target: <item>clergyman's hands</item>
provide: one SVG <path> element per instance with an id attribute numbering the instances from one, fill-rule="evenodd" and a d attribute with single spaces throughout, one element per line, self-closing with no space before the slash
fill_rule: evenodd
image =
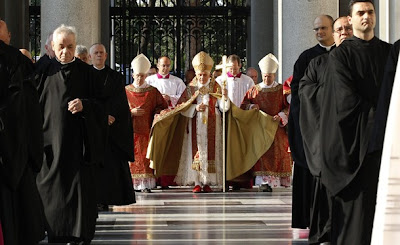
<path id="1" fill-rule="evenodd" d="M 206 110 L 207 106 L 208 105 L 206 105 L 202 103 L 196 106 L 196 111 L 202 112 Z"/>
<path id="2" fill-rule="evenodd" d="M 81 100 L 77 98 L 73 100 L 68 102 L 68 111 L 69 111 L 73 114 L 75 114 L 82 111 L 83 109 L 83 105 Z"/>
<path id="3" fill-rule="evenodd" d="M 108 125 L 112 125 L 115 121 L 115 117 L 114 117 L 110 115 L 108 115 Z"/>
<path id="4" fill-rule="evenodd" d="M 131 115 L 136 116 L 141 116 L 145 114 L 145 110 L 138 107 L 131 109 Z"/>

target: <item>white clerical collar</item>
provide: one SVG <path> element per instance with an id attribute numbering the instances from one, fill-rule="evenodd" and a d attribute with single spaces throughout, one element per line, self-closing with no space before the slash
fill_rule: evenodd
<path id="1" fill-rule="evenodd" d="M 267 85 L 263 82 L 262 82 L 259 84 L 261 88 L 270 88 L 275 87 L 279 84 L 275 81 L 270 85 Z"/>
<path id="2" fill-rule="evenodd" d="M 56 60 L 63 65 L 71 63 L 75 61 L 75 57 L 69 62 L 63 63 L 65 62 L 61 62 L 56 56 Z"/>
<path id="3" fill-rule="evenodd" d="M 328 52 L 332 49 L 331 48 L 335 46 L 335 43 L 333 43 L 333 44 L 329 46 L 325 46 L 320 43 L 318 44 L 323 48 L 325 48 Z"/>
<path id="4" fill-rule="evenodd" d="M 94 64 L 93 67 L 97 70 L 102 70 L 106 67 L 104 66 L 101 68 L 97 68 Z"/>
<path id="5" fill-rule="evenodd" d="M 147 83 L 145 80 L 144 83 L 141 85 L 140 86 L 134 83 L 133 84 L 134 87 L 137 88 L 146 88 L 148 84 Z"/>
<path id="6" fill-rule="evenodd" d="M 210 79 L 209 79 L 206 84 L 203 84 L 199 82 L 198 84 L 198 88 L 205 87 L 203 86 L 208 86 L 210 82 Z"/>

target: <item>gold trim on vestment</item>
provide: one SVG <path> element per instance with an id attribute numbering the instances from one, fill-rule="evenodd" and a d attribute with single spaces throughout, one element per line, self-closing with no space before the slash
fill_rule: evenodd
<path id="1" fill-rule="evenodd" d="M 131 178 L 133 179 L 146 178 L 155 178 L 154 174 L 147 173 L 145 174 L 131 174 Z"/>
<path id="2" fill-rule="evenodd" d="M 255 88 L 260 92 L 275 92 L 281 89 L 282 89 L 283 86 L 280 84 L 277 85 L 277 86 L 270 88 L 263 88 L 259 85 L 261 84 L 257 84 L 256 86 L 255 84 Z"/>
<path id="3" fill-rule="evenodd" d="M 292 176 L 292 172 L 288 172 L 280 173 L 269 171 L 255 171 L 254 173 L 253 171 L 253 176 L 267 176 L 284 177 L 288 177 Z"/>
<path id="4" fill-rule="evenodd" d="M 283 93 L 284 95 L 291 94 L 291 90 L 284 90 Z"/>
<path id="5" fill-rule="evenodd" d="M 128 91 L 135 92 L 147 92 L 153 90 L 151 89 L 155 89 L 155 87 L 151 86 L 144 88 L 136 88 L 131 84 L 132 85 L 128 85 L 125 87 Z"/>
<path id="6" fill-rule="evenodd" d="M 208 167 L 207 172 L 210 173 L 216 173 L 216 171 L 215 160 L 212 160 L 208 161 Z M 200 171 L 202 170 L 201 167 L 200 160 L 196 159 L 192 162 L 192 169 L 196 171 Z"/>

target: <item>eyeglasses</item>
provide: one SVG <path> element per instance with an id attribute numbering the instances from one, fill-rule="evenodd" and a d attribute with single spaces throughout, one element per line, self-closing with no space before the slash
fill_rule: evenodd
<path id="1" fill-rule="evenodd" d="M 334 30 L 335 33 L 340 34 L 341 34 L 344 29 L 346 33 L 347 32 L 353 31 L 352 26 L 346 26 L 343 28 L 344 27 L 340 27 Z"/>

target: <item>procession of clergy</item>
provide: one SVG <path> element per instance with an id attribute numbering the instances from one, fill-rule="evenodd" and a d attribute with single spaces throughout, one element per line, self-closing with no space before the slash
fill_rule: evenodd
<path id="1" fill-rule="evenodd" d="M 387 116 L 399 49 L 399 41 L 392 45 L 382 41 L 373 35 L 376 19 L 374 4 L 368 0 L 351 0 L 349 6 L 349 16 L 334 19 L 327 15 L 318 16 L 314 22 L 314 31 L 318 44 L 302 53 L 294 65 L 293 77 L 281 85 L 274 80 L 280 61 L 272 54 L 267 54 L 258 63 L 263 81 L 258 84 L 241 72 L 241 59 L 236 55 L 221 58 L 220 65 L 214 67 L 215 62 L 208 53 L 201 51 L 191 60 L 196 75 L 186 86 L 180 78 L 170 74 L 171 60 L 165 56 L 158 58 L 156 74 L 147 75 L 154 68 L 144 54 L 137 55 L 131 62 L 133 83 L 126 86 L 121 75 L 106 65 L 107 53 L 103 44 L 95 43 L 89 49 L 90 66 L 75 56 L 77 34 L 74 27 L 61 25 L 49 37 L 46 43 L 46 53 L 35 65 L 16 49 L 9 45 L 11 36 L 4 21 L 0 21 L 1 102 L 0 113 L 1 147 L 0 244 L 36 244 L 44 238 L 46 230 L 48 243 L 89 244 L 93 240 L 98 210 L 107 210 L 109 205 L 126 205 L 135 203 L 135 191 L 149 193 L 159 185 L 163 188 L 174 186 L 192 186 L 194 193 L 221 191 L 230 186 L 235 190 L 259 185 L 259 191 L 270 192 L 277 187 L 293 187 L 292 228 L 309 229 L 309 244 L 370 244 L 374 215 L 380 162 Z M 291 184 L 293 161 L 294 165 L 293 183 Z"/>

